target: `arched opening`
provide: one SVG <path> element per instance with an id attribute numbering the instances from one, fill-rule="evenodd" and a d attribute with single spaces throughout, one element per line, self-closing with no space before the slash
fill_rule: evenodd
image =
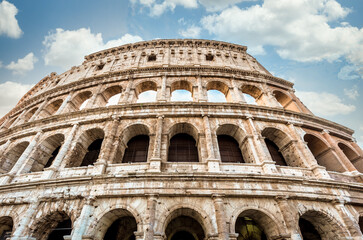
<path id="1" fill-rule="evenodd" d="M 174 82 L 171 86 L 171 101 L 193 101 L 193 89 L 192 84 L 187 81 L 177 81 L 179 82 Z"/>
<path id="2" fill-rule="evenodd" d="M 167 224 L 165 230 L 166 240 L 204 240 L 206 236 L 205 231 L 203 224 L 202 218 L 199 213 L 192 209 L 184 208 L 180 208 L 182 209 L 178 209 L 171 214 L 166 222 Z"/>
<path id="3" fill-rule="evenodd" d="M 252 85 L 243 85 L 241 89 L 247 104 L 252 104 L 256 105 L 259 104 L 259 100 L 262 95 L 262 91 L 257 87 Z"/>
<path id="4" fill-rule="evenodd" d="M 228 86 L 222 82 L 217 81 L 208 82 L 208 83 L 206 87 L 207 89 L 208 101 L 211 102 L 231 102 L 232 100 L 232 98 Z"/>
<path id="5" fill-rule="evenodd" d="M 347 145 L 343 143 L 338 143 L 339 148 L 341 149 L 346 156 L 352 163 L 358 171 L 362 172 L 363 170 L 363 158 L 358 155 L 354 150 Z"/>
<path id="6" fill-rule="evenodd" d="M 129 140 L 127 144 L 127 146 L 122 162 L 125 163 L 146 162 L 147 160 L 149 144 L 149 136 L 145 135 L 138 135 Z"/>
<path id="7" fill-rule="evenodd" d="M 270 154 L 272 159 L 275 163 L 276 165 L 283 166 L 287 166 L 287 164 L 284 158 L 280 152 L 278 146 L 272 141 L 266 138 L 264 140 Z"/>
<path id="8" fill-rule="evenodd" d="M 145 81 L 147 82 L 143 82 L 137 85 L 136 90 L 135 88 L 137 99 L 136 103 L 149 102 L 154 102 L 156 101 L 157 87 L 156 83 L 151 81 Z"/>
<path id="9" fill-rule="evenodd" d="M 171 162 L 199 162 L 198 155 L 198 150 L 196 144 L 196 142 L 194 138 L 188 134 L 182 133 L 181 133 L 174 135 L 170 140 L 168 154 L 168 161 Z"/>
<path id="10" fill-rule="evenodd" d="M 68 236 L 71 235 L 72 229 L 72 222 L 69 216 L 64 212 L 55 212 L 53 213 L 48 215 L 39 221 L 36 225 L 31 235 L 36 239 L 41 240 L 63 240 L 64 236 Z"/>
<path id="11" fill-rule="evenodd" d="M 39 117 L 40 118 L 44 118 L 52 115 L 55 114 L 60 107 L 62 105 L 63 101 L 62 99 L 58 99 L 49 104 L 40 112 Z"/>
<path id="12" fill-rule="evenodd" d="M 321 239 L 320 235 L 313 225 L 309 221 L 302 218 L 301 219 L 300 217 L 299 222 L 300 231 L 304 240 L 306 239 L 309 240 L 321 240 Z"/>
<path id="13" fill-rule="evenodd" d="M 305 142 L 307 142 L 308 147 L 320 166 L 324 166 L 328 171 L 345 172 L 345 169 L 334 152 L 332 148 L 328 147 L 328 145 L 322 140 L 315 136 L 311 134 L 305 134 L 304 139 Z"/>
<path id="14" fill-rule="evenodd" d="M 2 127 L 6 128 L 10 128 L 17 118 L 18 117 L 13 117 Z"/>
<path id="15" fill-rule="evenodd" d="M 103 91 L 102 94 L 103 98 L 99 98 L 100 103 L 97 105 L 102 106 L 106 106 L 117 105 L 121 95 L 122 89 L 120 86 L 112 86 Z"/>
<path id="16" fill-rule="evenodd" d="M 237 240 L 261 240 L 274 239 L 278 239 L 281 234 L 280 230 L 282 230 L 281 226 L 277 225 L 276 221 L 268 215 L 258 210 L 250 209 L 242 212 L 237 218 L 235 224 L 235 232 L 239 234 Z"/>
<path id="17" fill-rule="evenodd" d="M 56 134 L 54 135 L 49 137 L 42 142 L 36 149 L 30 158 L 33 163 L 30 169 L 25 168 L 24 167 L 24 172 L 28 172 L 30 170 L 30 172 L 34 172 L 41 171 L 46 167 L 50 167 L 57 155 L 62 144 L 64 140 L 64 135 L 62 134 Z"/>
<path id="18" fill-rule="evenodd" d="M 260 226 L 252 219 L 248 217 L 239 217 L 236 222 L 235 232 L 239 234 L 237 240 L 267 240 L 267 238 L 264 232 Z"/>
<path id="19" fill-rule="evenodd" d="M 101 148 L 104 136 L 104 131 L 98 128 L 94 128 L 86 131 L 80 137 L 77 143 L 72 152 L 69 163 L 68 162 L 67 167 L 73 167 L 93 165 L 97 161 Z"/>
<path id="20" fill-rule="evenodd" d="M 276 90 L 273 93 L 276 99 L 283 108 L 289 110 L 299 112 L 301 112 L 297 105 L 296 104 L 291 97 L 290 97 L 284 93 Z"/>
<path id="21" fill-rule="evenodd" d="M 72 101 L 74 108 L 73 110 L 78 111 L 76 110 L 81 110 L 85 108 L 87 104 L 89 99 L 91 98 L 92 94 L 93 93 L 89 91 L 85 91 L 78 94 L 72 99 Z"/>
<path id="22" fill-rule="evenodd" d="M 3 216 L 5 217 L 0 217 L 0 240 L 5 240 L 11 237 L 13 229 L 13 222 L 12 218 L 8 216 Z"/>
<path id="23" fill-rule="evenodd" d="M 37 107 L 36 107 L 32 109 L 26 113 L 22 121 L 22 122 L 26 122 L 25 123 L 32 118 L 32 117 L 38 109 Z"/>
<path id="24" fill-rule="evenodd" d="M 245 163 L 238 143 L 233 137 L 226 135 L 217 135 L 219 150 L 222 162 L 237 163 Z"/>
<path id="25" fill-rule="evenodd" d="M 96 228 L 94 239 L 115 240 L 134 240 L 135 238 L 134 232 L 138 231 L 137 230 L 137 224 L 138 224 L 136 220 L 130 212 L 124 209 L 114 209 L 102 216 L 102 218 L 98 222 Z"/>
<path id="26" fill-rule="evenodd" d="M 3 155 L 0 162 L 1 164 L 1 169 L 0 169 L 2 173 L 6 173 L 10 171 L 28 146 L 29 144 L 29 142 L 21 142 L 13 147 L 7 152 Z"/>
<path id="27" fill-rule="evenodd" d="M 273 127 L 266 127 L 262 132 L 262 136 L 265 137 L 265 144 L 271 156 L 272 160 L 276 162 L 276 165 L 284 166 L 299 167 L 306 167 L 304 161 L 298 154 L 298 150 L 296 146 L 295 147 L 296 142 L 291 139 L 284 131 Z"/>
<path id="28" fill-rule="evenodd" d="M 360 229 L 363 234 L 363 216 L 360 216 L 359 219 L 359 223 L 358 221 Z"/>

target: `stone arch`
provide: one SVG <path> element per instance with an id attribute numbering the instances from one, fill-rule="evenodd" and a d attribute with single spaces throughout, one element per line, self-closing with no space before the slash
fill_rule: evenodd
<path id="1" fill-rule="evenodd" d="M 0 218 L 0 239 L 5 239 L 10 238 L 13 232 L 14 228 L 13 229 L 14 223 L 12 217 L 8 216 L 3 216 L 1 217 Z"/>
<path id="2" fill-rule="evenodd" d="M 191 82 L 184 80 L 180 80 L 182 81 L 176 81 L 171 84 L 171 90 L 170 92 L 171 96 L 171 100 L 173 100 L 173 92 L 177 90 L 185 90 L 191 93 L 191 96 L 192 100 L 194 96 L 193 87 L 193 86 Z M 191 100 L 187 100 L 185 101 L 189 101 Z M 177 101 L 179 101 L 178 99 Z M 182 101 L 184 101 L 183 99 Z"/>
<path id="3" fill-rule="evenodd" d="M 70 229 L 66 229 L 68 230 L 59 234 L 64 234 L 63 236 L 67 235 L 71 235 L 71 233 L 73 226 L 73 222 L 71 218 L 66 212 L 62 211 L 56 211 L 49 214 L 38 220 L 32 228 L 31 232 L 31 236 L 37 239 L 38 240 L 47 240 L 50 235 L 53 231 L 54 229 L 58 228 L 58 226 L 66 221 L 67 221 L 67 224 L 70 220 L 71 224 Z M 62 228 L 64 227 L 65 228 L 63 225 Z M 69 228 L 69 226 L 66 227 Z"/>
<path id="4" fill-rule="evenodd" d="M 322 240 L 339 239 L 346 239 L 351 236 L 350 235 L 340 222 L 338 221 L 332 216 L 326 212 L 322 210 L 319 210 L 305 209 L 305 211 L 299 211 L 300 217 L 299 219 L 303 218 L 312 224 L 319 234 Z"/>
<path id="5" fill-rule="evenodd" d="M 119 206 L 117 207 L 112 209 L 108 209 L 107 212 L 103 212 L 100 218 L 95 220 L 95 227 L 92 234 L 94 238 L 94 240 L 102 240 L 107 233 L 108 229 L 118 220 L 123 218 L 128 222 L 132 219 L 134 219 L 134 223 L 132 221 L 129 223 L 134 224 L 135 224 L 135 228 L 129 229 L 128 230 L 126 235 L 128 235 L 121 239 L 129 239 L 125 237 L 127 237 L 137 231 L 141 231 L 142 227 L 142 222 L 140 218 L 138 216 L 140 215 L 136 213 L 136 212 L 129 208 Z"/>
<path id="6" fill-rule="evenodd" d="M 211 81 L 207 83 L 206 87 L 207 91 L 212 90 L 216 90 L 220 92 L 225 96 L 225 100 L 228 102 L 232 102 L 233 101 L 232 99 L 231 92 L 228 86 L 228 85 L 223 82 L 219 81 Z M 209 98 L 208 101 L 210 101 Z"/>
<path id="7" fill-rule="evenodd" d="M 114 85 L 107 88 L 99 95 L 102 96 L 97 99 L 99 99 L 97 104 L 98 106 L 99 107 L 108 106 L 111 98 L 117 95 L 117 96 L 121 96 L 122 91 L 122 87 L 118 85 Z M 118 102 L 118 99 L 114 100 Z M 111 104 L 114 105 L 116 104 Z"/>
<path id="8" fill-rule="evenodd" d="M 10 171 L 27 147 L 28 147 L 29 143 L 28 141 L 25 141 L 18 143 L 14 146 L 1 157 L 0 164 L 1 167 L 0 168 L 1 172 L 5 173 Z"/>
<path id="9" fill-rule="evenodd" d="M 248 84 L 244 84 L 243 86 L 242 84 L 241 90 L 243 94 L 246 94 L 254 98 L 256 104 L 261 105 L 263 105 L 261 101 L 261 97 L 263 94 L 262 90 L 258 87 L 257 86 Z"/>
<path id="10" fill-rule="evenodd" d="M 19 116 L 15 117 L 11 117 L 10 120 L 9 120 L 5 123 L 6 124 L 2 126 L 5 128 L 10 128 L 15 121 L 18 117 Z"/>
<path id="11" fill-rule="evenodd" d="M 220 135 L 227 135 L 235 139 L 237 142 L 241 151 L 244 161 L 248 163 L 253 163 L 256 161 L 253 158 L 252 150 L 246 138 L 246 134 L 239 126 L 232 124 L 226 123 L 228 124 L 225 124 L 219 125 L 216 131 L 217 136 Z"/>
<path id="12" fill-rule="evenodd" d="M 150 91 L 154 91 L 156 94 L 157 88 L 157 84 L 153 81 L 145 81 L 138 84 L 135 89 L 135 92 L 137 100 L 139 100 L 140 94 L 146 93 L 146 92 Z M 156 101 L 156 95 L 155 93 L 155 97 L 154 101 Z"/>
<path id="13" fill-rule="evenodd" d="M 194 207 L 182 205 L 183 206 L 177 205 L 170 209 L 168 214 L 165 216 L 161 217 L 160 222 L 159 220 L 161 230 L 160 228 L 159 230 L 160 232 L 165 234 L 168 240 L 170 240 L 173 233 L 169 231 L 168 230 L 168 225 L 173 222 L 174 219 L 178 219 L 180 217 L 188 217 L 194 219 L 201 227 L 205 236 L 212 234 L 213 234 L 212 225 L 210 218 L 199 209 L 197 209 Z M 178 227 L 173 231 L 175 232 L 179 230 L 186 230 L 188 229 L 182 228 L 181 228 L 180 224 L 176 223 L 175 223 L 174 227 Z M 199 238 L 198 238 L 198 240 L 204 240 Z M 187 226 L 185 227 L 189 227 L 191 226 Z"/>
<path id="14" fill-rule="evenodd" d="M 92 94 L 92 92 L 87 90 L 79 93 L 74 97 L 72 98 L 71 102 L 73 107 L 74 108 L 69 111 L 76 111 L 81 110 L 86 107 L 85 106 L 90 98 L 91 98 Z"/>
<path id="15" fill-rule="evenodd" d="M 92 164 L 97 160 L 98 156 L 100 149 L 104 136 L 104 132 L 102 129 L 98 128 L 91 128 L 91 129 L 84 131 L 78 139 L 76 144 L 72 150 L 72 153 L 69 161 L 65 167 L 69 167 L 88 166 L 84 164 L 88 164 L 88 160 L 92 161 Z M 97 144 L 97 148 L 95 151 L 98 151 L 98 154 L 95 152 L 88 154 L 93 143 L 94 143 L 98 140 L 102 141 L 101 142 L 101 145 L 98 141 Z M 92 158 L 93 159 L 88 159 L 88 157 Z"/>
<path id="16" fill-rule="evenodd" d="M 34 172 L 41 171 L 45 168 L 50 167 L 55 158 L 58 153 L 60 148 L 64 141 L 64 135 L 60 133 L 56 134 L 51 135 L 53 136 L 49 136 L 40 143 L 36 148 L 36 149 L 30 157 L 29 164 L 25 167 L 23 171 L 26 172 L 31 171 L 29 172 Z"/>
<path id="17" fill-rule="evenodd" d="M 38 118 L 43 118 L 51 116 L 56 113 L 58 109 L 59 109 L 63 102 L 63 100 L 62 99 L 58 99 L 56 100 L 55 100 L 46 106 L 39 114 Z"/>
<path id="18" fill-rule="evenodd" d="M 301 111 L 298 107 L 296 103 L 288 94 L 283 92 L 284 91 L 279 90 L 275 90 L 274 89 L 273 94 L 280 105 L 285 109 L 297 112 L 301 112 Z"/>
<path id="19" fill-rule="evenodd" d="M 38 107 L 35 107 L 31 109 L 24 115 L 22 122 L 26 122 L 31 119 L 38 109 Z"/>
<path id="20" fill-rule="evenodd" d="M 356 149 L 351 148 L 349 145 L 342 142 L 338 142 L 338 147 L 342 150 L 345 155 L 352 163 L 359 172 L 363 172 L 363 158 L 354 150 Z"/>
<path id="21" fill-rule="evenodd" d="M 333 150 L 325 140 L 315 134 L 309 133 L 308 133 L 304 135 L 304 141 L 307 142 L 307 145 L 311 152 L 314 156 L 317 161 L 318 164 L 325 167 L 328 171 L 344 172 L 345 170 L 344 166 L 343 166 L 339 160 L 338 156 L 335 154 Z"/>
<path id="22" fill-rule="evenodd" d="M 236 225 L 239 218 L 247 217 L 251 219 L 257 223 L 259 227 L 263 230 L 268 239 L 279 239 L 279 236 L 283 234 L 282 230 L 284 229 L 276 218 L 270 213 L 266 210 L 262 208 L 255 208 L 247 207 L 241 211 L 240 209 L 239 214 L 234 215 L 231 220 L 230 231 L 235 233 L 236 229 Z"/>
<path id="23" fill-rule="evenodd" d="M 271 148 L 274 146 L 268 144 L 275 144 L 278 149 L 276 149 L 282 156 L 288 166 L 297 167 L 305 167 L 304 163 L 297 154 L 297 150 L 295 146 L 295 142 L 287 133 L 280 129 L 275 127 L 265 127 L 261 133 L 262 136 L 265 137 L 265 142 L 268 149 L 272 158 L 273 158 L 274 153 L 276 156 L 276 152 L 275 154 Z"/>
<path id="24" fill-rule="evenodd" d="M 125 128 L 122 132 L 118 140 L 122 143 L 117 145 L 120 145 L 118 146 L 114 163 L 121 163 L 123 159 L 128 142 L 133 138 L 137 136 L 144 135 L 149 136 L 149 143 L 148 156 L 147 158 L 148 160 L 151 153 L 150 149 L 151 145 L 150 136 L 150 130 L 149 126 L 148 126 L 143 123 L 134 123 L 125 127 Z"/>
<path id="25" fill-rule="evenodd" d="M 198 142 L 199 138 L 199 134 L 197 128 L 191 124 L 190 123 L 182 122 L 181 123 L 177 123 L 170 127 L 168 134 L 170 140 L 174 135 L 181 133 L 184 133 L 190 135 Z"/>

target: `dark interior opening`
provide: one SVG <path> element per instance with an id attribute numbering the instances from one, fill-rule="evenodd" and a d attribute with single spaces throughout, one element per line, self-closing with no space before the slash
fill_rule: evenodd
<path id="1" fill-rule="evenodd" d="M 134 137 L 127 143 L 127 146 L 123 159 L 122 163 L 146 162 L 147 160 L 148 151 L 149 145 L 149 137 L 146 135 L 141 135 Z"/>
<path id="2" fill-rule="evenodd" d="M 196 142 L 193 137 L 187 134 L 177 134 L 172 137 L 170 141 L 168 157 L 168 161 L 171 162 L 199 162 L 198 157 L 198 150 L 196 146 Z"/>
<path id="3" fill-rule="evenodd" d="M 85 166 L 92 165 L 97 161 L 100 151 L 103 139 L 98 139 L 94 141 L 89 145 L 88 150 L 85 156 L 82 161 L 81 165 L 79 166 Z"/>
<path id="4" fill-rule="evenodd" d="M 176 232 L 172 237 L 171 240 L 196 240 L 192 234 L 186 231 L 180 231 Z"/>
<path id="5" fill-rule="evenodd" d="M 98 71 L 103 69 L 105 65 L 106 64 L 101 64 L 97 65 L 97 69 L 96 67 L 97 71 Z"/>
<path id="6" fill-rule="evenodd" d="M 134 218 L 132 217 L 121 217 L 112 223 L 112 224 L 108 229 L 103 239 L 106 240 L 135 240 L 135 237 L 134 232 L 137 231 L 137 224 Z"/>
<path id="7" fill-rule="evenodd" d="M 156 55 L 154 54 L 148 56 L 148 61 L 156 61 Z"/>
<path id="8" fill-rule="evenodd" d="M 299 225 L 300 229 L 303 239 L 304 240 L 321 240 L 320 234 L 318 232 L 315 228 L 312 223 L 309 222 L 309 221 L 302 218 L 300 218 L 299 221 Z"/>
<path id="9" fill-rule="evenodd" d="M 272 159 L 275 163 L 277 165 L 283 166 L 287 166 L 287 164 L 284 158 L 280 152 L 278 146 L 272 141 L 266 138 L 265 137 L 265 142 L 266 144 Z"/>
<path id="10" fill-rule="evenodd" d="M 70 235 L 72 231 L 72 223 L 70 219 L 68 219 L 61 222 L 59 222 L 55 229 L 49 234 L 48 239 L 49 240 L 64 240 L 63 236 Z"/>
<path id="11" fill-rule="evenodd" d="M 44 167 L 45 168 L 47 168 L 51 166 L 54 160 L 59 152 L 59 151 L 61 147 L 62 146 L 58 146 L 52 153 L 50 157 L 46 163 Z"/>
<path id="12" fill-rule="evenodd" d="M 222 162 L 239 163 L 245 163 L 238 143 L 233 137 L 226 135 L 219 135 L 217 136 L 221 160 Z"/>
<path id="13" fill-rule="evenodd" d="M 206 54 L 206 60 L 209 61 L 213 61 L 214 57 L 212 54 L 208 54 L 207 56 Z"/>
<path id="14" fill-rule="evenodd" d="M 235 231 L 239 234 L 238 239 L 239 240 L 267 240 L 267 239 L 266 235 L 260 226 L 252 219 L 248 217 L 239 217 L 236 222 Z"/>

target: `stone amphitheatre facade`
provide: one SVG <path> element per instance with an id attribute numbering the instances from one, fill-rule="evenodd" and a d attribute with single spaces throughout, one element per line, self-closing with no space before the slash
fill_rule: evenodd
<path id="1" fill-rule="evenodd" d="M 0 122 L 0 239 L 45 239 L 99 240 L 103 239 L 144 240 L 217 240 L 348 239 L 362 239 L 363 207 L 363 153 L 352 137 L 352 129 L 313 115 L 294 94 L 293 83 L 273 76 L 251 56 L 246 53 L 246 47 L 217 41 L 201 40 L 155 40 L 120 46 L 86 56 L 84 63 L 59 75 L 52 73 L 36 84 Z M 191 101 L 173 101 L 173 93 L 183 90 L 191 92 Z M 214 102 L 208 98 L 208 91 L 214 91 L 224 95 L 226 102 Z M 156 91 L 155 101 L 139 102 L 140 96 L 149 91 Z M 254 98 L 255 104 L 246 102 L 246 95 Z M 118 99 L 112 105 L 110 99 Z"/>

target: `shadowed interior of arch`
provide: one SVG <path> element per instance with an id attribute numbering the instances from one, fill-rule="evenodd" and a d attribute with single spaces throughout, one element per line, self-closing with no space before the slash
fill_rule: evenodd
<path id="1" fill-rule="evenodd" d="M 273 161 L 274 161 L 276 165 L 283 166 L 287 166 L 287 164 L 283 156 L 279 150 L 278 146 L 272 141 L 267 138 L 264 139 L 264 140 L 270 154 Z"/>
<path id="2" fill-rule="evenodd" d="M 361 157 L 347 145 L 343 143 L 338 143 L 338 147 L 342 150 L 345 155 L 352 163 L 359 172 L 363 172 L 363 158 Z"/>
<path id="3" fill-rule="evenodd" d="M 104 240 L 135 240 L 135 237 L 134 232 L 137 231 L 137 224 L 134 218 L 130 216 L 125 216 L 119 218 L 115 220 L 107 230 L 107 231 L 103 239 Z"/>
<path id="4" fill-rule="evenodd" d="M 34 227 L 35 227 L 32 231 L 32 236 L 36 239 L 43 240 L 47 239 L 48 240 L 63 240 L 65 235 L 66 236 L 71 235 L 72 229 L 72 222 L 70 218 L 65 212 L 62 211 L 58 212 L 58 211 L 50 214 L 44 217 L 38 221 Z"/>
<path id="5" fill-rule="evenodd" d="M 166 238 L 168 240 L 204 240 L 205 238 L 205 234 L 203 228 L 199 222 L 193 218 L 185 215 L 181 215 L 177 217 L 170 221 L 166 228 L 165 232 Z"/>
<path id="6" fill-rule="evenodd" d="M 168 161 L 171 162 L 199 162 L 198 157 L 198 150 L 196 146 L 196 142 L 193 137 L 188 134 L 183 133 L 179 133 L 179 134 L 174 135 L 170 140 L 168 156 Z"/>
<path id="7" fill-rule="evenodd" d="M 146 162 L 147 160 L 149 144 L 149 136 L 145 135 L 138 135 L 129 140 L 127 144 L 127 146 L 122 162 L 125 163 L 142 162 Z"/>
<path id="8" fill-rule="evenodd" d="M 222 163 L 223 162 L 238 163 L 245 163 L 238 143 L 233 137 L 226 135 L 218 135 L 217 137 L 219 149 L 220 154 Z"/>
<path id="9" fill-rule="evenodd" d="M 237 240 L 267 240 L 267 239 L 266 235 L 262 229 L 252 218 L 246 217 L 239 217 L 236 222 L 235 231 L 235 232 L 239 234 Z"/>
<path id="10" fill-rule="evenodd" d="M 20 157 L 28 146 L 29 144 L 30 143 L 26 141 L 24 142 L 19 143 L 13 147 L 7 152 L 4 154 L 0 160 L 0 164 L 1 168 L 0 167 L 1 172 L 5 173 L 10 171 Z"/>
<path id="11" fill-rule="evenodd" d="M 8 216 L 3 216 L 5 217 L 0 217 L 0 240 L 4 240 L 10 238 L 13 230 L 13 222 L 12 218 Z"/>
<path id="12" fill-rule="evenodd" d="M 304 240 L 321 240 L 320 234 L 318 232 L 315 228 L 312 223 L 309 222 L 309 221 L 302 218 L 301 219 L 300 217 L 299 222 L 300 231 Z"/>

